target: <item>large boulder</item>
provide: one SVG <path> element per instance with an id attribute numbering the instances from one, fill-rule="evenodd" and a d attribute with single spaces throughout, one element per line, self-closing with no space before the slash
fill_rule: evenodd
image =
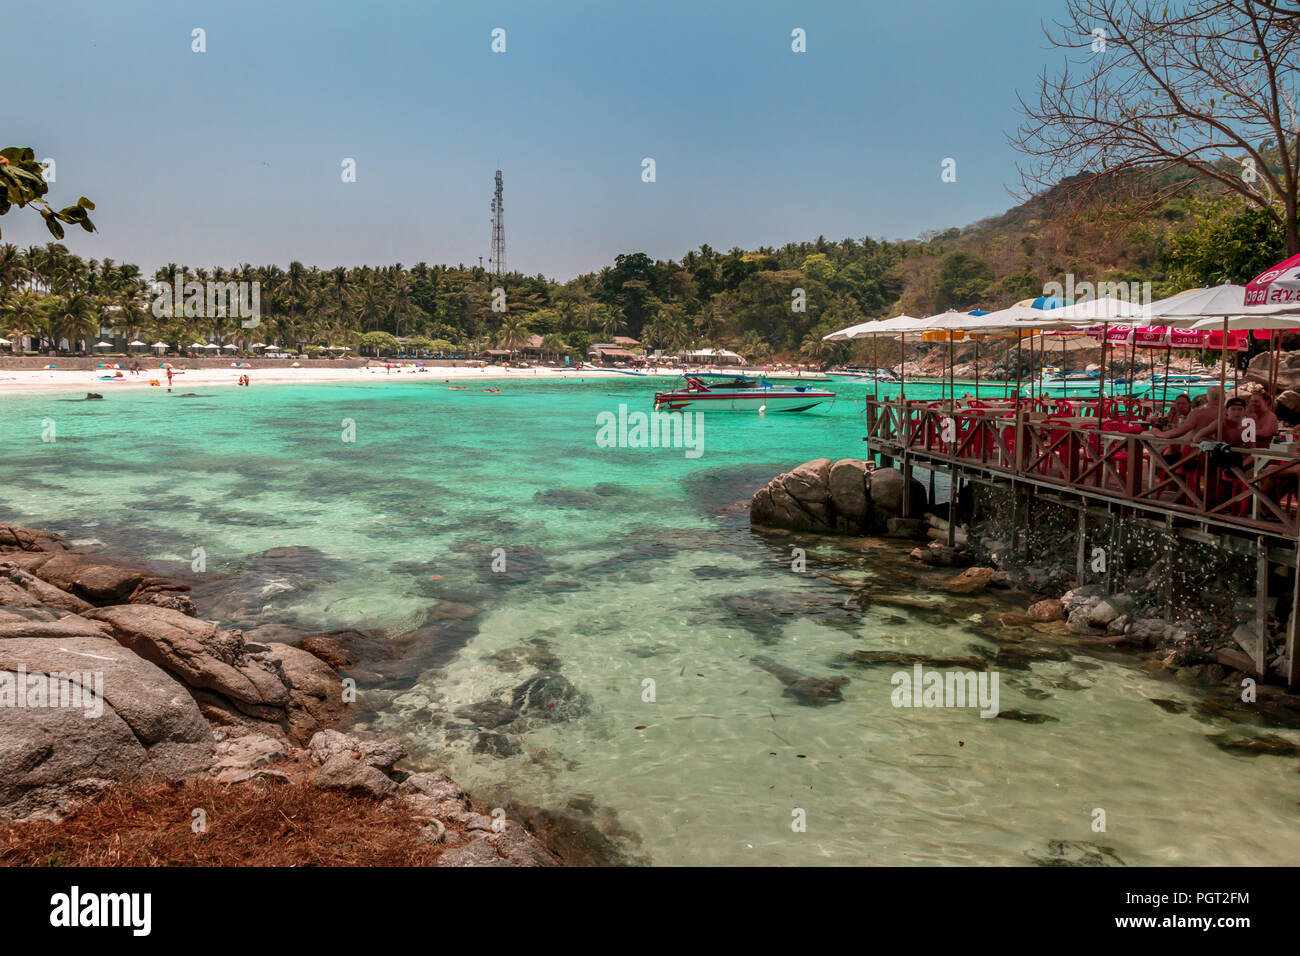
<path id="1" fill-rule="evenodd" d="M 782 484 L 787 492 L 801 504 L 825 504 L 830 498 L 829 475 L 832 461 L 824 457 L 804 463 L 783 476 Z"/>
<path id="2" fill-rule="evenodd" d="M 822 458 L 807 462 L 775 478 L 753 495 L 750 507 L 751 524 L 805 531 L 862 533 L 886 526 L 888 519 L 901 514 L 903 480 L 901 473 L 891 469 L 874 469 L 870 463 L 854 459 L 842 459 L 832 464 L 830 459 Z M 925 489 L 914 479 L 911 490 L 915 511 L 918 515 L 925 507 Z"/>
<path id="3" fill-rule="evenodd" d="M 84 637 L 101 638 L 110 636 L 110 628 L 105 624 L 89 620 L 81 616 L 50 608 L 0 607 L 0 640 L 19 638 L 57 638 Z"/>
<path id="4" fill-rule="evenodd" d="M 10 819 L 59 817 L 115 781 L 146 772 L 175 780 L 203 771 L 210 765 L 215 748 L 212 733 L 186 689 L 162 670 L 103 636 L 61 639 L 16 638 L 0 641 L 0 701 L 3 705 L 3 731 L 0 735 L 0 815 Z M 3 694 L 14 691 L 19 672 L 26 672 L 29 688 L 34 678 L 57 687 L 64 703 L 74 702 L 73 691 L 81 696 L 80 706 L 40 706 L 16 707 Z"/>
<path id="5" fill-rule="evenodd" d="M 178 611 L 147 604 L 133 604 L 92 609 L 84 616 L 109 624 L 117 641 L 134 652 L 177 676 L 191 688 L 210 691 L 228 698 L 241 710 L 266 719 L 276 719 L 266 708 L 285 708 L 292 698 L 282 671 L 269 651 L 250 651 L 240 632 L 223 630 L 215 624 L 190 617 Z"/>
<path id="6" fill-rule="evenodd" d="M 343 718 L 345 709 L 340 678 L 328 664 L 306 650 L 285 644 L 273 643 L 268 645 L 273 659 L 279 666 L 289 690 L 289 699 L 286 709 L 289 739 L 299 743 L 306 742 L 319 730 L 339 723 Z"/>
<path id="7" fill-rule="evenodd" d="M 925 487 L 918 481 L 913 478 L 908 488 L 902 473 L 896 469 L 878 469 L 871 475 L 870 494 L 875 523 L 884 528 L 890 518 L 902 516 L 904 493 L 910 494 L 909 510 L 910 516 L 917 516 L 923 513 L 927 505 Z"/>
<path id="8" fill-rule="evenodd" d="M 751 500 L 750 514 L 751 524 L 795 530 L 820 531 L 829 531 L 833 528 L 829 507 L 825 504 L 804 504 L 792 496 L 780 482 L 782 478 L 777 478 L 756 493 Z"/>
<path id="9" fill-rule="evenodd" d="M 104 557 L 73 552 L 61 552 L 24 569 L 50 584 L 95 605 L 115 604 L 132 601 L 166 604 L 188 613 L 194 613 L 187 594 L 189 586 L 176 580 L 159 576 L 144 569 L 121 564 Z"/>
<path id="10" fill-rule="evenodd" d="M 76 613 L 91 608 L 91 604 L 45 581 L 13 563 L 0 561 L 0 605 L 12 607 L 41 607 L 56 608 Z"/>
<path id="11" fill-rule="evenodd" d="M 1293 390 L 1300 390 L 1300 351 L 1286 351 L 1280 353 L 1276 381 L 1278 391 Z M 1257 354 L 1250 362 L 1245 377 L 1246 382 L 1257 382 L 1264 385 L 1269 385 L 1272 365 L 1272 350 Z"/>
<path id="12" fill-rule="evenodd" d="M 842 517 L 854 522 L 861 522 L 867 517 L 869 500 L 868 489 L 872 470 L 868 463 L 857 459 L 842 459 L 831 465 L 828 475 L 828 484 L 831 501 L 838 516 Z"/>
<path id="13" fill-rule="evenodd" d="M 69 546 L 61 536 L 50 532 L 7 524 L 0 524 L 0 551 L 54 552 L 67 550 Z"/>

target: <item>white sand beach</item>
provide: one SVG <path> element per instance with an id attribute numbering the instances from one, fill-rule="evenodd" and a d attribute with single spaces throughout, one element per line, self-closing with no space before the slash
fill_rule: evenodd
<path id="1" fill-rule="evenodd" d="M 247 374 L 251 385 L 351 383 L 382 379 L 465 382 L 510 379 L 619 379 L 625 377 L 617 372 L 570 369 L 485 367 L 481 368 L 396 365 L 387 370 L 383 365 L 339 368 L 310 367 L 238 368 L 186 368 L 183 359 L 175 363 L 172 390 L 196 387 L 237 386 L 240 376 Z M 114 370 L 27 369 L 23 370 L 0 369 L 0 395 L 49 391 L 96 392 L 105 395 L 128 388 L 167 388 L 166 371 L 155 366 L 143 369 L 137 376 L 123 370 L 123 377 L 106 380 L 99 376 L 115 374 Z M 669 378 L 679 375 L 678 371 L 661 371 L 658 375 Z"/>

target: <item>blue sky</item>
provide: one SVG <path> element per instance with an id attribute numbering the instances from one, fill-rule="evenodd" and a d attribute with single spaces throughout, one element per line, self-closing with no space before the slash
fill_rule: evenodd
<path id="1" fill-rule="evenodd" d="M 1018 124 L 1015 91 L 1031 91 L 1042 67 L 1058 62 L 1042 37 L 1041 22 L 1057 13 L 1058 0 L 885 0 L 770 2 L 759 0 L 532 0 L 528 2 L 127 2 L 44 0 L 7 10 L 9 95 L 0 106 L 6 145 L 28 145 L 57 162 L 51 198 L 60 206 L 84 194 L 96 201 L 96 235 L 70 231 L 67 243 L 79 255 L 137 262 L 148 271 L 170 260 L 203 266 L 300 260 L 308 264 L 475 263 L 489 255 L 492 173 L 503 168 L 508 266 L 562 279 L 609 264 L 620 251 L 674 259 L 703 242 L 722 250 L 826 237 L 903 238 L 996 214 L 1015 204 L 1016 154 L 1005 137 Z M 4 241 L 26 245 L 49 238 L 37 216 L 25 211 L 4 217 Z M 807 53 L 791 52 L 791 29 L 806 30 Z M 939 179 L 944 157 L 957 160 L 957 182 Z M 655 158 L 657 182 L 641 182 L 642 158 Z M 191 30 L 205 29 L 207 53 L 191 52 Z M 506 53 L 491 52 L 491 30 L 506 29 Z M 357 182 L 341 182 L 342 159 L 356 159 Z"/>

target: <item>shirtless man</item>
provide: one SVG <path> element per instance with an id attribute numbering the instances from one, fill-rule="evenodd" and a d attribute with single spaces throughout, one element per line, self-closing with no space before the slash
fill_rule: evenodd
<path id="1" fill-rule="evenodd" d="M 1258 447 L 1263 447 L 1269 445 L 1279 429 L 1278 419 L 1272 409 L 1271 399 L 1266 392 L 1256 391 L 1250 396 L 1246 413 L 1246 418 L 1253 420 L 1255 424 L 1255 440 L 1252 444 Z"/>
<path id="2" fill-rule="evenodd" d="M 1218 421 L 1212 421 L 1193 435 L 1192 442 L 1211 441 L 1221 441 L 1232 446 L 1241 446 L 1242 436 L 1247 407 L 1247 400 L 1240 396 L 1235 396 L 1224 404 L 1221 436 Z"/>
<path id="3" fill-rule="evenodd" d="M 1207 391 L 1207 402 L 1203 405 L 1188 411 L 1179 424 L 1164 430 L 1154 430 L 1146 433 L 1152 437 L 1163 438 L 1175 438 L 1195 435 L 1207 426 L 1216 424 L 1219 416 L 1223 398 L 1223 391 L 1217 386 L 1211 386 Z M 1175 404 L 1176 408 L 1185 396 L 1180 396 Z"/>

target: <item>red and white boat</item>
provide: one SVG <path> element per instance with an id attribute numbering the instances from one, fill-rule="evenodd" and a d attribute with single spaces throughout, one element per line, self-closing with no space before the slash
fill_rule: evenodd
<path id="1" fill-rule="evenodd" d="M 776 385 L 760 378 L 737 375 L 723 381 L 706 384 L 695 376 L 686 376 L 684 386 L 674 391 L 655 393 L 655 408 L 677 411 L 686 409 L 701 410 L 783 412 L 803 411 L 835 399 L 835 393 L 810 386 L 796 386 Z"/>

